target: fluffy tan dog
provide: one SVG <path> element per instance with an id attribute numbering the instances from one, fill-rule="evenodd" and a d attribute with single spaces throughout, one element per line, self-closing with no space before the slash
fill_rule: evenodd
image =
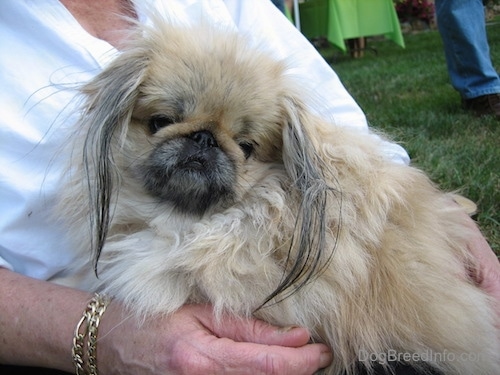
<path id="1" fill-rule="evenodd" d="M 445 374 L 492 375 L 499 372 L 500 348 L 491 301 L 467 276 L 473 264 L 466 247 L 467 229 L 463 213 L 417 169 L 388 161 L 380 152 L 379 138 L 330 124 L 312 115 L 304 103 L 301 89 L 287 73 L 287 65 L 249 47 L 245 40 L 229 31 L 204 27 L 182 28 L 159 22 L 152 28 L 141 30 L 122 55 L 83 89 L 87 99 L 73 144 L 72 176 L 63 200 L 63 218 L 70 218 L 71 233 L 81 245 L 83 269 L 87 272 L 85 288 L 102 290 L 120 300 L 140 317 L 171 313 L 187 302 L 211 302 L 218 314 L 253 315 L 276 324 L 306 326 L 315 340 L 331 346 L 335 359 L 325 374 L 355 373 L 360 367 L 371 368 L 375 362 L 407 361 L 416 367 L 438 369 Z M 93 248 L 93 257 L 83 254 Z"/>

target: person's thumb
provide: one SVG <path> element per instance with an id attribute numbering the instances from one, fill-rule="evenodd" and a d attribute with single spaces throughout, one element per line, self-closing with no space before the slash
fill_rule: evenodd
<path id="1" fill-rule="evenodd" d="M 250 342 L 259 344 L 284 346 L 291 347 L 300 347 L 307 344 L 310 340 L 310 334 L 308 330 L 304 328 L 296 326 L 279 327 L 254 318 L 242 318 L 231 316 L 225 316 L 217 323 L 212 314 L 202 314 L 199 318 L 202 323 L 212 332 L 219 337 L 226 337 L 238 342 Z"/>

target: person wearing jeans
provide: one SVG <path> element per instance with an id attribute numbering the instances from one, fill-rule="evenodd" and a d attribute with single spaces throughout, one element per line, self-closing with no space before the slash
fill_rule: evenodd
<path id="1" fill-rule="evenodd" d="M 435 5 L 438 29 L 443 41 L 448 73 L 453 87 L 460 93 L 464 108 L 478 115 L 493 115 L 500 120 L 500 78 L 491 61 L 486 29 L 485 12 L 483 0 L 435 0 Z"/>

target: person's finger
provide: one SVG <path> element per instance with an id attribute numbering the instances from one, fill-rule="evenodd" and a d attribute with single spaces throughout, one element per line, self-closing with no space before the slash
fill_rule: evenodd
<path id="1" fill-rule="evenodd" d="M 466 222 L 471 231 L 469 235 L 468 248 L 475 260 L 476 266 L 470 270 L 470 276 L 476 284 L 492 298 L 493 307 L 497 315 L 496 324 L 500 329 L 500 264 L 499 260 L 476 224 L 472 219 L 468 218 Z"/>
<path id="2" fill-rule="evenodd" d="M 232 343 L 225 339 L 220 339 L 215 343 L 214 348 L 215 353 L 222 352 L 228 356 L 224 359 L 225 369 L 234 369 L 234 374 L 238 373 L 235 369 L 244 368 L 253 368 L 252 374 L 294 374 L 298 375 L 305 374 L 313 374 L 318 370 L 327 366 L 332 362 L 332 354 L 325 345 L 319 344 L 311 344 L 303 346 L 299 348 L 293 348 L 278 346 L 267 346 L 263 351 L 263 346 L 258 344 L 244 343 Z"/>
<path id="3" fill-rule="evenodd" d="M 308 330 L 304 328 L 295 326 L 281 327 L 277 327 L 260 320 L 254 319 L 246 320 L 234 318 L 224 319 L 224 324 L 220 325 L 217 324 L 212 328 L 214 333 L 221 337 L 226 337 L 238 342 L 249 342 L 268 345 L 277 345 L 291 347 L 300 347 L 306 344 L 310 341 L 310 334 Z"/>
<path id="4" fill-rule="evenodd" d="M 469 238 L 468 246 L 469 250 L 476 260 L 478 264 L 478 269 L 474 270 L 471 276 L 479 285 L 483 286 L 484 283 L 488 283 L 490 288 L 497 289 L 496 293 L 500 292 L 500 264 L 499 260 L 482 234 L 476 224 L 472 219 L 467 220 L 467 224 L 471 231 Z M 500 295 L 495 296 L 500 298 Z"/>
<path id="5" fill-rule="evenodd" d="M 200 306 L 198 317 L 202 325 L 219 337 L 224 337 L 229 338 L 237 342 L 250 342 L 259 344 L 274 345 L 293 347 L 299 347 L 307 344 L 310 340 L 310 335 L 308 330 L 304 328 L 295 326 L 278 327 L 257 319 L 247 319 L 226 315 L 221 320 L 221 322 L 216 322 L 213 317 L 210 306 Z"/>
<path id="6" fill-rule="evenodd" d="M 199 333 L 195 339 L 186 340 L 178 347 L 179 351 L 186 354 L 179 363 L 188 366 L 192 374 L 212 374 L 251 375 L 263 374 L 270 375 L 278 374 L 299 375 L 308 375 L 313 374 L 318 370 L 328 366 L 332 360 L 332 355 L 327 347 L 322 344 L 308 344 L 297 348 L 272 345 L 264 345 L 252 343 L 236 342 L 227 338 L 217 338 L 208 331 L 204 333 Z"/>

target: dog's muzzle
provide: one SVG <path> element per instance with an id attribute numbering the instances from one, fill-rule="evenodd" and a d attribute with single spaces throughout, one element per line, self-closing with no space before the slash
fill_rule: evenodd
<path id="1" fill-rule="evenodd" d="M 141 176 L 145 187 L 148 192 L 164 201 L 170 202 L 179 210 L 185 213 L 201 215 L 210 207 L 230 200 L 234 195 L 234 186 L 236 179 L 236 172 L 234 163 L 220 147 L 216 139 L 212 133 L 206 130 L 201 130 L 186 136 L 167 140 L 159 144 L 153 151 L 141 167 Z"/>

